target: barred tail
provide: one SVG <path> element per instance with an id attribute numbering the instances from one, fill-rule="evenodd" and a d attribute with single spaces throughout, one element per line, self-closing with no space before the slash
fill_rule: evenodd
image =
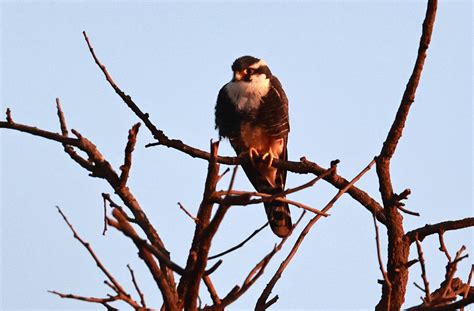
<path id="1" fill-rule="evenodd" d="M 278 237 L 284 238 L 289 235 L 292 229 L 292 222 L 289 208 L 287 203 L 282 202 L 278 201 L 274 201 L 272 202 L 264 203 L 265 209 L 271 229 Z"/>

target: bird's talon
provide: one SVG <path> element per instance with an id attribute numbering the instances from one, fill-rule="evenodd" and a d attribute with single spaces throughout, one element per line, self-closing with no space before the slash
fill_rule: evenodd
<path id="1" fill-rule="evenodd" d="M 271 151 L 270 151 L 266 153 L 262 156 L 262 158 L 263 162 L 267 168 L 270 168 L 272 166 L 273 162 L 273 160 L 275 157 Z"/>
<path id="2" fill-rule="evenodd" d="M 256 148 L 251 147 L 249 150 L 249 158 L 253 166 L 255 166 L 254 156 L 255 157 L 260 157 L 260 155 Z"/>

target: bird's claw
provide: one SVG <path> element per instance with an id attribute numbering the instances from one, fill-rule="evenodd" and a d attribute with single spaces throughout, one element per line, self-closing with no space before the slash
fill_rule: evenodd
<path id="1" fill-rule="evenodd" d="M 257 149 L 256 149 L 252 147 L 249 150 L 249 157 L 250 161 L 254 167 L 256 165 L 254 159 L 254 157 L 260 157 L 260 155 Z"/>
<path id="2" fill-rule="evenodd" d="M 265 168 L 270 168 L 272 166 L 274 158 L 276 158 L 272 151 L 270 150 L 269 152 L 265 153 L 262 157 L 263 164 L 267 167 Z"/>

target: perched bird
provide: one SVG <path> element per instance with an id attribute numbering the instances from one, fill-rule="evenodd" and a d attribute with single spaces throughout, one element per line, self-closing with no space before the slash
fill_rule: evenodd
<path id="1" fill-rule="evenodd" d="M 286 175 L 286 170 L 274 168 L 272 164 L 274 159 L 287 159 L 287 143 L 289 130 L 288 109 L 288 99 L 277 77 L 272 74 L 269 68 L 263 60 L 250 56 L 242 56 L 232 63 L 233 79 L 223 86 L 219 92 L 215 109 L 215 125 L 220 137 L 228 138 L 233 148 L 239 156 L 247 155 L 250 160 L 242 165 L 247 177 L 258 192 L 272 194 L 281 193 L 285 189 Z M 265 210 L 272 230 L 278 237 L 286 237 L 292 229 L 292 223 L 288 204 L 280 201 L 264 202 Z"/>

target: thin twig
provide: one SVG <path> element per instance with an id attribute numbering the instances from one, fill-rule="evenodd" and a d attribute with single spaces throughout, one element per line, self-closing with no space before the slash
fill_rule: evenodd
<path id="1" fill-rule="evenodd" d="M 468 296 L 469 292 L 471 289 L 471 284 L 474 272 L 474 263 L 471 267 L 471 269 L 469 275 L 468 280 L 465 286 L 465 290 L 463 296 L 463 297 L 465 300 Z"/>
<path id="2" fill-rule="evenodd" d="M 63 111 L 61 106 L 60 99 L 58 98 L 56 98 L 57 114 L 59 119 L 61 131 L 62 135 L 66 137 L 68 136 L 68 130 L 67 125 Z"/>
<path id="3" fill-rule="evenodd" d="M 220 299 L 214 286 L 212 282 L 212 281 L 208 275 L 204 275 L 203 278 L 203 280 L 207 288 L 212 300 L 214 304 L 219 304 L 221 303 L 221 299 Z"/>
<path id="4" fill-rule="evenodd" d="M 373 214 L 373 220 L 375 231 L 375 237 L 376 243 L 377 255 L 379 266 L 379 268 L 382 274 L 385 283 L 388 288 L 389 293 L 390 293 L 392 285 L 385 269 L 384 266 L 382 258 L 381 251 L 379 233 L 379 229 L 375 214 Z M 388 305 L 390 305 L 391 295 L 392 294 L 389 294 L 388 297 Z"/>
<path id="5" fill-rule="evenodd" d="M 210 268 L 204 272 L 204 275 L 209 275 L 216 271 L 217 269 L 223 262 L 224 261 L 220 260 L 218 261 L 211 266 L 211 268 Z"/>
<path id="6" fill-rule="evenodd" d="M 420 266 L 421 266 L 422 274 L 421 274 L 424 284 L 425 294 L 425 298 L 427 302 L 430 302 L 431 298 L 431 294 L 430 290 L 429 283 L 426 272 L 425 262 L 423 254 L 421 242 L 419 241 L 417 237 L 415 239 L 416 243 L 419 260 Z"/>
<path id="7" fill-rule="evenodd" d="M 79 241 L 86 249 L 94 260 L 96 264 L 99 268 L 107 277 L 113 285 L 117 291 L 120 299 L 126 302 L 131 306 L 135 308 L 139 307 L 138 303 L 132 299 L 130 295 L 129 295 L 112 275 L 105 267 L 95 253 L 89 243 L 84 241 L 79 235 L 74 228 L 60 208 L 56 206 L 57 210 L 64 220 L 69 228 L 72 232 L 75 239 Z M 70 298 L 69 296 L 65 298 Z"/>
<path id="8" fill-rule="evenodd" d="M 452 260 L 450 255 L 446 247 L 444 240 L 444 232 L 443 230 L 439 232 L 438 233 L 439 241 L 440 245 L 439 250 L 443 252 L 446 256 L 448 260 L 448 262 L 451 262 Z"/>
<path id="9" fill-rule="evenodd" d="M 132 223 L 137 223 L 137 221 L 133 218 L 129 216 L 128 216 L 123 207 L 118 204 L 112 200 L 110 194 L 106 193 L 102 193 L 104 204 L 106 204 L 106 202 L 109 202 L 110 207 L 115 208 L 116 208 L 121 211 L 122 214 L 126 217 L 127 221 L 131 222 Z"/>
<path id="10" fill-rule="evenodd" d="M 415 282 L 412 283 L 416 286 L 414 287 L 416 287 L 422 291 L 424 293 L 426 293 L 426 290 L 418 284 Z"/>
<path id="11" fill-rule="evenodd" d="M 227 205 L 243 205 L 243 206 L 255 204 L 259 204 L 265 202 L 280 201 L 311 212 L 315 214 L 320 215 L 326 217 L 330 216 L 330 215 L 319 210 L 306 205 L 302 203 L 298 202 L 282 197 L 265 193 L 257 192 L 245 191 L 233 190 L 229 191 L 220 191 L 216 192 L 213 198 L 215 202 L 220 204 Z M 251 199 L 252 196 L 261 197 L 258 199 Z M 226 197 L 221 198 L 222 194 Z"/>
<path id="12" fill-rule="evenodd" d="M 221 182 L 220 181 L 228 172 L 230 172 L 230 168 L 228 166 L 223 173 L 218 176 L 218 178 L 217 182 Z"/>
<path id="13" fill-rule="evenodd" d="M 227 250 L 212 256 L 209 256 L 208 258 L 209 260 L 218 258 L 234 251 L 242 247 L 250 240 L 266 227 L 267 227 L 269 223 L 267 221 L 264 225 L 257 229 L 250 235 L 244 240 L 238 244 L 232 247 Z"/>
<path id="14" fill-rule="evenodd" d="M 161 261 L 163 261 L 166 266 L 175 272 L 181 275 L 185 274 L 185 269 L 181 267 L 177 264 L 172 261 L 169 257 L 160 250 L 153 245 L 148 243 L 147 241 L 141 238 L 129 222 L 120 209 L 114 208 L 112 214 L 119 222 L 117 223 L 107 217 L 107 221 L 110 226 L 111 225 L 120 231 L 134 242 L 138 249 L 144 249 L 152 254 Z"/>
<path id="15" fill-rule="evenodd" d="M 315 178 L 304 184 L 293 188 L 289 188 L 282 192 L 278 194 L 275 194 L 274 197 L 282 197 L 287 195 L 293 193 L 300 191 L 313 186 L 320 180 L 336 172 L 337 165 L 333 165 L 323 173 L 319 175 Z M 339 161 L 340 160 L 335 160 L 334 163 L 336 163 L 335 161 Z"/>
<path id="16" fill-rule="evenodd" d="M 95 303 L 103 304 L 109 302 L 113 302 L 121 299 L 120 298 L 119 295 L 117 295 L 106 298 L 87 297 L 78 295 L 70 294 L 66 294 L 51 290 L 48 290 L 48 292 L 56 295 L 62 298 L 74 299 L 77 300 Z"/>
<path id="17" fill-rule="evenodd" d="M 130 266 L 131 265 L 127 264 L 127 267 L 131 275 L 132 281 L 136 290 L 138 295 L 139 295 L 141 304 L 143 308 L 146 308 L 146 304 L 144 295 L 142 291 L 140 289 L 137 282 L 134 271 L 133 270 Z"/>
<path id="18" fill-rule="evenodd" d="M 265 310 L 269 308 L 272 305 L 278 301 L 279 297 L 280 296 L 276 295 L 275 296 L 266 302 L 265 307 L 264 305 Z"/>
<path id="19" fill-rule="evenodd" d="M 103 223 L 104 221 L 102 235 L 105 236 L 108 227 L 107 226 L 107 201 L 103 193 Z"/>
<path id="20" fill-rule="evenodd" d="M 164 275 L 165 271 L 158 266 L 153 255 L 157 256 L 162 264 L 173 271 L 178 272 L 179 269 L 182 269 L 159 251 L 152 245 L 149 244 L 144 240 L 140 238 L 130 223 L 126 219 L 119 209 L 114 208 L 112 214 L 116 220 L 107 218 L 108 224 L 120 231 L 132 240 L 139 251 L 138 253 L 139 257 L 143 260 L 150 272 L 158 287 L 163 298 L 164 304 L 168 310 L 178 310 L 176 292 L 170 283 L 169 279 Z"/>
<path id="21" fill-rule="evenodd" d="M 281 240 L 279 244 L 274 247 L 263 259 L 258 262 L 255 266 L 248 274 L 241 286 L 236 286 L 222 299 L 220 304 L 215 304 L 209 307 L 205 307 L 203 310 L 209 311 L 210 310 L 223 310 L 227 306 L 236 300 L 246 292 L 258 279 L 263 274 L 265 269 L 275 254 L 279 252 L 285 243 L 294 231 L 301 221 L 306 213 L 306 211 L 303 211 L 293 226 L 291 231 L 289 235 Z"/>
<path id="22" fill-rule="evenodd" d="M 186 209 L 182 204 L 182 203 L 179 202 L 177 203 L 180 209 L 190 218 L 196 223 L 200 222 L 199 221 L 199 219 L 195 217 L 189 212 Z"/>
<path id="23" fill-rule="evenodd" d="M 405 213 L 413 216 L 418 216 L 419 218 L 420 214 L 421 213 L 411 211 L 405 208 L 400 204 L 397 204 L 396 207 L 401 211 Z"/>

